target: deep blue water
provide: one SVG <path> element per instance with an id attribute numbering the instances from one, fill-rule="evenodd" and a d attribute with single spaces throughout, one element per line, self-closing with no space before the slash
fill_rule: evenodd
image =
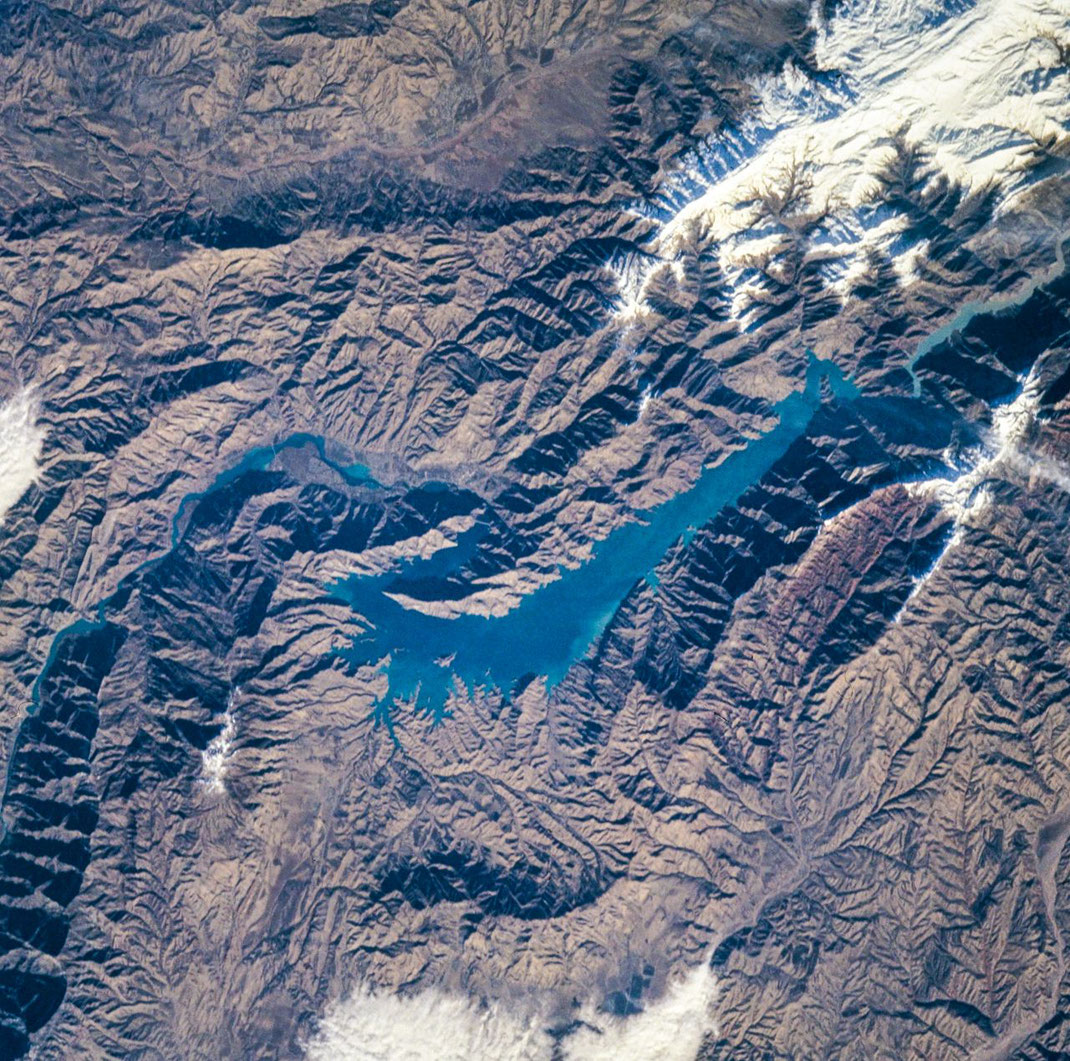
<path id="1" fill-rule="evenodd" d="M 827 379 L 837 397 L 852 398 L 859 392 L 829 363 L 811 360 L 805 390 L 791 395 L 777 406 L 779 425 L 713 467 L 706 469 L 694 487 L 643 515 L 644 521 L 627 524 L 594 545 L 592 557 L 578 569 L 559 569 L 560 577 L 523 598 L 519 605 L 502 617 L 435 618 L 397 604 L 385 591 L 404 592 L 404 582 L 439 578 L 459 570 L 477 547 L 483 529 L 476 527 L 460 537 L 455 547 L 443 549 L 427 560 L 415 560 L 386 575 L 349 577 L 332 588 L 374 627 L 343 654 L 354 663 L 382 665 L 390 681 L 385 706 L 396 697 L 417 697 L 418 706 L 439 716 L 455 675 L 469 688 L 484 683 L 507 691 L 523 678 L 536 675 L 555 685 L 601 634 L 631 589 L 643 578 L 654 583 L 654 568 L 677 539 L 688 537 L 761 478 L 805 430 L 820 401 L 821 379 Z M 452 657 L 448 668 L 435 661 Z"/>

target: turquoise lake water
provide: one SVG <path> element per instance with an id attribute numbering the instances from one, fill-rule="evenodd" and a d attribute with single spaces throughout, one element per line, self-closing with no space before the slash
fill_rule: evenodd
<path id="1" fill-rule="evenodd" d="M 415 698 L 419 708 L 439 715 L 455 676 L 469 688 L 482 684 L 509 690 L 521 679 L 535 675 L 555 685 L 598 638 L 632 588 L 643 578 L 653 582 L 653 570 L 676 540 L 690 535 L 764 476 L 806 428 L 820 401 L 821 381 L 825 378 L 836 396 L 847 399 L 857 396 L 857 389 L 832 364 L 811 359 L 805 390 L 791 395 L 777 406 L 778 426 L 704 472 L 693 488 L 642 514 L 643 522 L 627 523 L 593 546 L 593 556 L 578 569 L 559 569 L 560 577 L 523 598 L 520 604 L 501 617 L 436 618 L 401 606 L 384 593 L 402 579 L 438 578 L 460 569 L 479 544 L 480 527 L 460 537 L 455 547 L 441 550 L 428 560 L 417 560 L 385 575 L 349 578 L 332 588 L 374 627 L 344 655 L 353 662 L 382 665 L 389 679 L 388 705 L 396 697 Z M 448 668 L 435 661 L 451 657 Z"/>
<path id="2" fill-rule="evenodd" d="M 455 677 L 469 688 L 490 684 L 508 692 L 523 678 L 538 677 L 555 685 L 601 634 L 631 589 L 643 578 L 655 585 L 654 569 L 673 543 L 692 534 L 761 478 L 805 430 L 819 403 L 823 379 L 840 399 L 853 399 L 859 392 L 831 363 L 810 359 L 805 388 L 777 404 L 778 426 L 702 473 L 697 484 L 594 544 L 591 558 L 577 569 L 560 568 L 558 578 L 528 595 L 503 617 L 464 616 L 454 619 L 435 618 L 397 604 L 386 593 L 408 580 L 441 578 L 460 570 L 476 551 L 486 529 L 477 525 L 428 559 L 405 562 L 384 575 L 349 578 L 326 588 L 335 598 L 342 598 L 372 626 L 369 633 L 340 654 L 353 663 L 380 666 L 388 676 L 389 689 L 378 710 L 387 721 L 394 698 L 415 699 L 418 708 L 439 718 Z M 321 436 L 301 433 L 249 451 L 240 462 L 221 473 L 206 489 L 184 497 L 173 518 L 171 546 L 175 548 L 184 532 L 187 512 L 200 500 L 238 479 L 245 471 L 267 469 L 282 450 L 313 446 L 321 461 L 353 485 L 378 486 L 365 465 L 337 463 L 326 456 L 327 441 Z M 64 640 L 102 625 L 111 596 L 98 604 L 96 619 L 80 619 L 57 634 L 33 690 L 32 703 L 36 707 L 39 685 Z M 161 559 L 155 556 L 125 578 L 124 583 Z M 449 667 L 439 661 L 450 657 Z"/>
<path id="3" fill-rule="evenodd" d="M 913 392 L 916 397 L 921 393 L 921 380 L 917 373 L 917 366 L 921 360 L 956 333 L 964 330 L 975 318 L 999 313 L 1022 306 L 1043 286 L 1062 276 L 1066 272 L 1065 246 L 1069 233 L 1064 233 L 1055 241 L 1055 260 L 1049 268 L 1031 279 L 1014 294 L 1009 296 L 998 295 L 987 299 L 971 301 L 962 306 L 953 318 L 940 328 L 931 333 L 919 343 L 907 366 L 913 380 Z"/>

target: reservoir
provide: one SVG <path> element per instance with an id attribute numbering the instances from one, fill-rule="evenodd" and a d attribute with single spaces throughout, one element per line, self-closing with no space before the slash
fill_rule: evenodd
<path id="1" fill-rule="evenodd" d="M 852 400 L 859 392 L 833 364 L 810 357 L 804 390 L 791 394 L 776 406 L 777 426 L 703 472 L 695 485 L 596 542 L 586 563 L 574 569 L 559 568 L 557 578 L 524 597 L 514 609 L 500 617 L 463 616 L 451 619 L 434 617 L 399 604 L 388 594 L 402 592 L 407 582 L 440 578 L 460 571 L 477 549 L 486 529 L 477 525 L 459 536 L 456 543 L 424 559 L 406 560 L 386 574 L 350 577 L 326 588 L 333 597 L 342 599 L 371 626 L 365 635 L 340 653 L 350 663 L 380 667 L 389 679 L 388 693 L 378 707 L 379 717 L 388 720 L 393 698 L 414 699 L 419 709 L 439 719 L 455 678 L 470 689 L 483 684 L 510 692 L 520 680 L 537 676 L 554 686 L 599 637 L 633 587 L 644 579 L 655 585 L 654 570 L 674 542 L 691 534 L 760 480 L 806 429 L 820 402 L 823 381 L 839 399 Z M 219 475 L 205 490 L 186 495 L 178 506 L 172 523 L 171 550 L 180 545 L 191 510 L 199 501 L 235 482 L 246 471 L 267 469 L 282 450 L 314 446 L 321 461 L 353 485 L 378 486 L 364 465 L 342 465 L 326 457 L 327 442 L 322 436 L 301 433 L 249 451 L 242 460 Z M 30 712 L 37 710 L 39 689 L 62 645 L 71 637 L 103 626 L 111 596 L 98 603 L 95 619 L 80 619 L 58 633 L 33 690 Z M 125 576 L 120 586 L 132 584 L 139 572 L 162 561 L 157 555 Z"/>
<path id="2" fill-rule="evenodd" d="M 381 707 L 387 709 L 395 697 L 415 698 L 418 707 L 439 717 L 455 677 L 470 689 L 481 684 L 509 691 L 522 679 L 536 674 L 552 685 L 560 681 L 572 663 L 583 657 L 605 628 L 632 588 L 641 580 L 654 581 L 654 569 L 673 543 L 706 523 L 762 478 L 805 430 L 819 404 L 823 379 L 837 397 L 850 400 L 859 392 L 833 364 L 811 358 L 804 390 L 790 395 L 776 406 L 778 426 L 704 471 L 695 485 L 594 544 L 591 559 L 576 569 L 560 568 L 556 579 L 528 595 L 508 613 L 500 617 L 463 616 L 450 619 L 434 617 L 400 605 L 387 594 L 403 592 L 405 581 L 440 578 L 460 569 L 478 546 L 481 530 L 478 526 L 461 535 L 454 547 L 442 549 L 426 560 L 416 559 L 385 575 L 350 577 L 331 588 L 373 627 L 342 654 L 353 663 L 380 665 L 389 678 L 389 691 Z"/>

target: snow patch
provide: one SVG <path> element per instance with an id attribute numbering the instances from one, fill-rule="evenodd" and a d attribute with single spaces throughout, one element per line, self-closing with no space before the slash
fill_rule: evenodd
<path id="1" fill-rule="evenodd" d="M 236 726 L 233 708 L 237 690 L 230 696 L 223 718 L 223 727 L 217 736 L 212 739 L 202 754 L 202 777 L 201 782 L 210 792 L 221 793 L 225 791 L 225 778 L 229 762 L 233 754 L 233 743 L 236 732 Z"/>
<path id="2" fill-rule="evenodd" d="M 1070 493 L 1070 468 L 1030 447 L 1027 442 L 1035 421 L 1041 388 L 1032 373 L 1023 382 L 1016 397 L 1008 403 L 993 410 L 991 429 L 986 432 L 981 443 L 959 457 L 956 463 L 958 474 L 952 477 L 938 477 L 907 484 L 914 496 L 937 501 L 954 522 L 953 531 L 947 543 L 927 572 L 917 579 L 907 602 L 912 599 L 937 571 L 946 556 L 962 542 L 965 528 L 984 524 L 994 500 L 988 483 L 999 478 L 1024 480 L 1028 487 L 1040 482 Z"/>
<path id="3" fill-rule="evenodd" d="M 641 395 L 638 407 L 636 422 L 640 421 L 643 417 L 652 399 L 658 396 L 649 386 L 644 389 Z"/>
<path id="4" fill-rule="evenodd" d="M 1070 102 L 1058 47 L 1070 39 L 1070 0 L 846 0 L 827 23 L 816 26 L 816 68 L 840 73 L 810 77 L 789 63 L 781 73 L 758 81 L 758 107 L 743 127 L 714 137 L 690 156 L 661 204 L 647 204 L 639 211 L 662 219 L 656 255 L 621 268 L 621 322 L 641 320 L 646 283 L 663 261 L 675 262 L 696 231 L 704 233 L 736 293 L 736 313 L 744 312 L 756 250 L 775 251 L 776 238 L 800 224 L 812 232 L 823 256 L 839 262 L 841 298 L 874 248 L 891 255 L 902 280 L 909 283 L 925 250 L 902 215 L 882 203 L 881 174 L 901 149 L 919 145 L 930 152 L 938 172 L 974 191 L 996 187 L 1004 202 L 1029 181 L 1030 162 L 1050 144 L 1065 141 Z"/>

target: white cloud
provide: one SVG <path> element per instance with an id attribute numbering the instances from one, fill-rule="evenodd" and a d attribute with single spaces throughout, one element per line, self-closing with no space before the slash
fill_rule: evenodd
<path id="1" fill-rule="evenodd" d="M 0 405 L 0 521 L 36 479 L 46 431 L 37 423 L 38 405 L 31 389 L 25 387 Z"/>
<path id="2" fill-rule="evenodd" d="M 487 1005 L 432 988 L 405 995 L 359 989 L 344 1002 L 330 1007 L 306 1053 L 310 1061 L 550 1061 L 553 1054 L 553 1023 L 549 1006 L 492 1003 Z M 575 1016 L 581 1023 L 562 1040 L 562 1056 L 568 1061 L 693 1061 L 704 1035 L 712 1028 L 711 1006 L 715 991 L 714 977 L 706 962 L 672 985 L 640 1013 L 629 1017 L 607 1017 L 588 1004 Z"/>
<path id="3" fill-rule="evenodd" d="M 587 1018 L 588 1026 L 581 1028 L 564 1042 L 564 1052 L 569 1061 L 619 1061 L 627 1058 L 636 1061 L 694 1061 L 704 1036 L 713 1026 L 711 1007 L 715 992 L 714 976 L 706 962 L 669 988 L 665 995 L 639 1014 L 625 1018 L 600 1019 L 591 1013 Z"/>
<path id="4" fill-rule="evenodd" d="M 358 990 L 344 1003 L 331 1007 L 321 1024 L 318 1035 L 308 1048 L 309 1061 L 472 1061 L 483 1058 L 499 1061 L 549 1061 L 553 1045 L 540 1014 L 511 1014 L 502 1003 L 484 1007 L 465 998 L 429 989 L 405 996 Z"/>

